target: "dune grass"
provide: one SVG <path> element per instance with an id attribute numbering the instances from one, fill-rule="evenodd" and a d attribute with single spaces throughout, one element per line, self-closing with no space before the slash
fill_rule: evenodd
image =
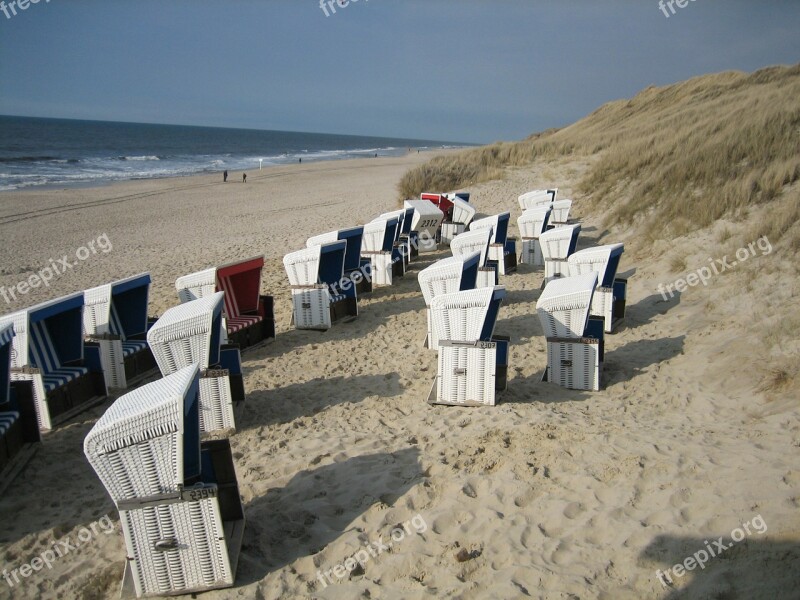
<path id="1" fill-rule="evenodd" d="M 684 234 L 705 227 L 720 218 L 775 199 L 784 188 L 800 178 L 800 65 L 789 67 L 772 67 L 749 74 L 733 72 L 704 76 L 669 86 L 647 88 L 632 99 L 610 102 L 569 127 L 542 132 L 519 142 L 498 143 L 435 159 L 406 173 L 398 187 L 403 198 L 416 197 L 421 191 L 447 191 L 502 177 L 504 167 L 529 165 L 535 162 L 570 155 L 600 155 L 579 184 L 578 191 L 599 208 L 608 209 L 606 225 L 644 224 L 643 233 L 656 229 L 661 236 Z"/>

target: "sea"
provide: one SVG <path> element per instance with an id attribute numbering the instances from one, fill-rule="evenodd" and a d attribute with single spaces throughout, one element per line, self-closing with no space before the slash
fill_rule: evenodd
<path id="1" fill-rule="evenodd" d="M 39 118 L 10 116 L 0 116 L 0 192 L 41 186 L 54 187 L 94 185 L 123 180 L 159 178 L 228 171 L 255 170 L 273 165 L 377 156 L 399 156 L 411 151 L 439 148 L 454 148 L 469 145 L 442 141 L 246 129 Z"/>

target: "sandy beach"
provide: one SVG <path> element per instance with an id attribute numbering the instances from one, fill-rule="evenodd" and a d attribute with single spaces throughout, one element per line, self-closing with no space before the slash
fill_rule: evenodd
<path id="1" fill-rule="evenodd" d="M 44 286 L 0 303 L 2 313 L 147 270 L 152 274 L 151 315 L 176 305 L 175 278 L 212 265 L 261 254 L 267 256 L 261 292 L 275 296 L 277 339 L 242 355 L 247 396 L 232 443 L 247 522 L 235 587 L 203 594 L 201 598 L 541 598 L 545 599 L 738 598 L 797 598 L 800 581 L 797 548 L 800 537 L 800 431 L 796 399 L 772 397 L 758 390 L 760 351 L 749 336 L 756 327 L 769 326 L 770 307 L 790 302 L 798 285 L 780 277 L 788 257 L 762 252 L 729 273 L 666 299 L 656 289 L 677 279 L 669 263 L 675 244 L 688 248 L 687 270 L 703 265 L 717 246 L 713 236 L 725 226 L 737 231 L 744 225 L 722 222 L 689 238 L 645 244 L 629 230 L 602 227 L 602 214 L 589 208 L 575 190 L 589 159 L 563 159 L 507 170 L 504 179 L 467 188 L 480 216 L 511 210 L 511 235 L 517 235 L 518 194 L 554 183 L 573 202 L 573 216 L 584 225 L 579 247 L 626 241 L 621 270 L 637 269 L 629 284 L 626 325 L 607 339 L 602 391 L 593 393 L 568 390 L 539 381 L 546 363 L 546 346 L 535 310 L 543 273 L 524 265 L 501 281 L 508 291 L 495 332 L 511 336 L 508 386 L 497 407 L 465 408 L 426 405 L 425 400 L 436 373 L 436 355 L 424 348 L 426 313 L 416 273 L 450 251 L 421 256 L 396 286 L 380 289 L 359 301 L 359 318 L 323 333 L 292 330 L 288 283 L 281 261 L 285 253 L 303 247 L 308 236 L 365 222 L 398 206 L 397 182 L 405 171 L 433 155 L 412 153 L 402 157 L 323 162 L 249 171 L 246 185 L 237 171 L 224 184 L 220 175 L 129 182 L 99 187 L 0 193 L 0 232 L 3 240 L 0 285 L 7 289 L 66 255 L 76 264 Z M 0 501 L 0 569 L 17 569 L 60 540 L 77 538 L 82 529 L 108 515 L 116 527 L 110 534 L 101 529 L 52 563 L 14 584 L 0 580 L 0 598 L 109 598 L 117 596 L 126 554 L 115 508 L 82 453 L 82 440 L 110 401 L 55 429 Z M 699 568 L 665 581 L 657 576 L 721 538 L 731 547 Z M 364 566 L 339 579 L 335 569 L 369 543 L 374 551 Z M 740 542 L 733 539 L 747 524 L 748 532 Z"/>

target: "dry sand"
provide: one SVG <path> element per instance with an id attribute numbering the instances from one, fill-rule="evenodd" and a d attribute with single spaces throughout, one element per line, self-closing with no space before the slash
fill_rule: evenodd
<path id="1" fill-rule="evenodd" d="M 767 401 L 756 389 L 759 354 L 750 334 L 769 319 L 742 292 L 756 267 L 762 269 L 764 306 L 791 298 L 798 286 L 781 282 L 779 256 L 753 258 L 749 266 L 664 302 L 655 287 L 679 277 L 668 267 L 672 244 L 653 247 L 654 258 L 628 251 L 621 270 L 638 267 L 629 285 L 627 325 L 606 339 L 605 389 L 595 393 L 567 390 L 539 382 L 547 357 L 535 308 L 542 275 L 526 265 L 502 280 L 509 291 L 495 331 L 512 336 L 508 388 L 495 408 L 432 407 L 424 403 L 436 371 L 435 354 L 422 348 L 426 319 L 415 273 L 449 251 L 421 257 L 401 281 L 360 301 L 360 318 L 323 333 L 290 330 L 290 301 L 281 258 L 314 234 L 364 222 L 397 205 L 396 183 L 407 167 L 429 157 L 415 154 L 406 157 L 296 165 L 248 173 L 247 185 L 213 176 L 127 183 L 98 188 L 0 194 L 0 227 L 4 243 L 0 285 L 9 286 L 105 233 L 114 250 L 90 256 L 46 289 L 34 290 L 8 310 L 146 270 L 152 272 L 151 313 L 157 313 L 177 303 L 173 282 L 180 275 L 218 263 L 262 253 L 268 257 L 262 291 L 276 296 L 277 340 L 243 355 L 247 401 L 232 440 L 247 524 L 235 588 L 207 593 L 202 598 L 684 598 L 800 598 L 800 481 L 798 408 L 793 399 Z M 38 453 L 0 502 L 0 561 L 8 571 L 28 562 L 57 540 L 75 539 L 81 530 L 107 513 L 117 524 L 115 508 L 82 455 L 82 439 L 108 403 L 49 433 Z M 0 580 L 0 596 L 40 598 L 113 597 L 117 592 L 126 552 L 118 529 L 112 536 L 100 533 L 12 588 Z M 506 179 L 469 188 L 480 214 L 510 210 L 516 234 L 517 194 L 555 182 L 567 198 L 587 164 L 563 162 L 509 171 Z M 760 515 L 767 533 L 754 531 L 717 558 L 664 586 L 655 575 L 712 543 Z M 344 562 L 368 542 L 388 541 L 392 528 L 419 515 L 404 538 L 367 562 L 363 572 L 324 586 L 316 574 Z M 576 199 L 573 212 L 585 225 L 580 246 L 593 245 L 601 235 L 600 220 Z M 687 269 L 705 264 L 710 243 L 707 233 L 687 242 Z M 628 241 L 626 232 L 604 232 L 603 242 Z"/>

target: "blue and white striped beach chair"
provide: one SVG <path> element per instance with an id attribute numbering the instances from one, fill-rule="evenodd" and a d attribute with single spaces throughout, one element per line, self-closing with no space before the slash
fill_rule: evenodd
<path id="1" fill-rule="evenodd" d="M 460 256 L 446 258 L 438 261 L 421 271 L 418 276 L 419 284 L 427 307 L 427 333 L 424 345 L 433 350 L 438 350 L 438 340 L 432 326 L 430 307 L 434 298 L 440 295 L 469 290 L 476 288 L 478 272 L 481 256 L 480 252 L 477 251 Z"/>
<path id="2" fill-rule="evenodd" d="M 402 276 L 404 272 L 404 266 L 403 257 L 395 242 L 398 236 L 398 220 L 395 216 L 390 218 L 379 218 L 363 226 L 362 256 L 370 260 L 370 269 L 374 287 L 392 285 L 394 277 Z"/>
<path id="3" fill-rule="evenodd" d="M 11 382 L 11 358 L 13 346 L 14 329 L 12 323 L 0 327 L 0 495 L 32 456 L 39 444 L 40 436 L 34 403 L 31 382 Z"/>
<path id="4" fill-rule="evenodd" d="M 506 390 L 507 380 L 509 337 L 494 335 L 494 330 L 501 303 L 505 296 L 505 288 L 499 286 L 440 295 L 431 300 L 431 315 L 434 334 L 438 339 L 438 373 L 428 398 L 429 403 L 469 406 L 496 405 L 496 391 Z"/>
<path id="5" fill-rule="evenodd" d="M 476 287 L 480 288 L 496 286 L 498 282 L 497 262 L 489 258 L 489 253 L 492 229 L 489 227 L 463 233 L 453 238 L 450 244 L 452 254 L 456 257 L 464 257 L 478 251 L 480 257 Z"/>
<path id="6" fill-rule="evenodd" d="M 151 323 L 148 317 L 148 301 L 151 279 L 149 273 L 143 273 L 135 276 L 93 288 L 84 291 L 84 309 L 83 313 L 84 331 L 88 339 L 100 345 L 102 363 L 107 387 L 125 389 L 153 372 L 157 367 L 146 340 L 146 333 Z"/>
<path id="7" fill-rule="evenodd" d="M 200 428 L 205 433 L 216 432 L 229 433 L 235 429 L 234 405 L 244 401 L 244 390 L 239 347 L 235 345 L 222 345 L 224 329 L 222 316 L 224 292 L 216 292 L 210 296 L 185 303 L 167 310 L 148 331 L 147 340 L 160 370 L 165 377 L 189 365 L 197 364 L 201 370 L 200 387 Z"/>
<path id="8" fill-rule="evenodd" d="M 306 242 L 307 248 L 337 241 L 345 241 L 347 245 L 345 253 L 343 272 L 345 278 L 349 278 L 355 285 L 358 298 L 372 291 L 372 279 L 370 269 L 370 259 L 361 256 L 363 233 L 363 227 L 359 226 L 329 232 L 311 237 Z"/>
<path id="9" fill-rule="evenodd" d="M 332 241 L 287 254 L 283 260 L 290 284 L 293 306 L 293 325 L 299 329 L 312 329 L 327 330 L 336 322 L 345 318 L 354 318 L 358 315 L 357 294 L 355 285 L 352 280 L 344 276 L 343 268 L 345 260 L 347 241 Z"/>
<path id="10" fill-rule="evenodd" d="M 504 275 L 517 269 L 516 239 L 508 236 L 508 227 L 510 219 L 510 212 L 505 212 L 473 221 L 470 226 L 470 231 L 486 228 L 491 228 L 492 232 L 489 251 L 489 259 L 497 262 L 499 275 Z"/>
<path id="11" fill-rule="evenodd" d="M 617 243 L 584 249 L 571 254 L 568 259 L 569 269 L 571 276 L 594 272 L 598 274 L 598 284 L 592 299 L 591 315 L 604 318 L 604 328 L 606 333 L 611 333 L 624 319 L 626 303 L 627 279 L 623 277 L 617 277 L 620 260 L 624 250 L 624 244 Z"/>
<path id="12" fill-rule="evenodd" d="M 539 239 L 542 233 L 547 230 L 549 219 L 551 212 L 549 205 L 543 205 L 537 207 L 526 209 L 518 219 L 517 221 L 522 243 L 520 262 L 524 264 L 529 264 L 535 266 L 544 266 L 544 259 L 542 255 Z"/>
<path id="13" fill-rule="evenodd" d="M 577 243 L 581 228 L 580 224 L 573 224 L 550 229 L 540 235 L 539 240 L 545 265 L 543 287 L 556 278 L 569 276 L 568 257 L 576 251 Z"/>
<path id="14" fill-rule="evenodd" d="M 122 597 L 184 594 L 233 586 L 245 521 L 229 441 L 225 439 L 201 441 L 200 411 L 202 382 L 197 364 L 191 364 L 158 381 L 143 386 L 117 399 L 93 427 L 83 442 L 85 456 L 118 508 L 126 553 Z"/>
<path id="15" fill-rule="evenodd" d="M 0 325 L 13 323 L 16 335 L 13 339 L 12 366 L 11 380 L 32 380 L 39 428 L 45 431 L 104 399 L 107 394 L 99 348 L 96 343 L 84 342 L 82 313 L 84 302 L 82 293 L 78 293 L 37 305 L 0 318 Z"/>
<path id="16" fill-rule="evenodd" d="M 604 354 L 604 332 L 603 319 L 590 317 L 593 296 L 598 279 L 594 271 L 579 275 L 556 279 L 548 283 L 537 302 L 536 308 L 547 343 L 548 353 L 548 364 L 543 379 L 571 389 L 598 390 L 600 386 L 600 377 Z"/>

